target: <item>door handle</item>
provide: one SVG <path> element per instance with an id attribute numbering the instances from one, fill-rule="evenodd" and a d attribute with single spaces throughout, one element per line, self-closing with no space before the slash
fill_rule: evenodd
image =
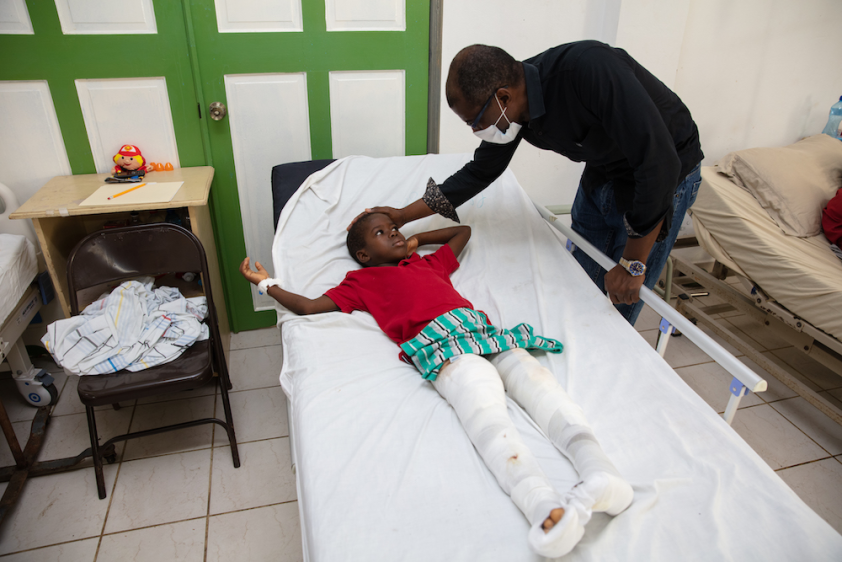
<path id="1" fill-rule="evenodd" d="M 221 102 L 212 102 L 209 107 L 209 113 L 211 118 L 216 121 L 222 120 L 227 114 L 227 109 L 225 105 Z"/>

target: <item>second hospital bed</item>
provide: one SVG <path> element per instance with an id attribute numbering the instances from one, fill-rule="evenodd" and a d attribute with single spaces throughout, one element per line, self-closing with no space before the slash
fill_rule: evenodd
<path id="1" fill-rule="evenodd" d="M 562 238 L 543 220 L 509 170 L 490 187 L 457 210 L 464 224 L 472 226 L 473 236 L 452 279 L 455 288 L 500 326 L 530 322 L 537 332 L 563 341 L 562 355 L 538 355 L 585 412 L 605 450 L 635 490 L 634 503 L 618 517 L 595 514 L 569 560 L 836 560 L 842 558 L 842 537 L 808 507 L 771 469 L 662 359 L 615 310 L 566 251 Z M 284 355 L 279 380 L 289 400 L 290 427 L 305 559 L 313 561 L 368 560 L 529 561 L 541 559 L 527 548 L 527 521 L 498 485 L 473 448 L 453 410 L 412 367 L 398 360 L 398 347 L 381 332 L 370 315 L 334 313 L 300 317 L 278 307 Z M 442 181 L 469 160 L 469 154 L 374 159 L 356 156 L 340 160 L 311 175 L 287 202 L 279 216 L 273 248 L 274 275 L 288 289 L 314 298 L 341 281 L 348 270 L 358 267 L 345 248 L 346 226 L 364 207 L 381 204 L 401 207 L 418 198 L 429 177 Z M 509 400 L 509 410 L 520 432 L 557 488 L 565 491 L 579 480 L 571 465 L 544 437 L 517 405 Z M 446 226 L 451 222 L 435 215 L 402 227 L 405 235 Z"/>
<path id="2" fill-rule="evenodd" d="M 723 167 L 732 177 L 725 175 L 720 167 L 703 167 L 699 195 L 691 211 L 698 241 L 705 252 L 696 259 L 705 261 L 707 254 L 727 268 L 723 273 L 733 272 L 741 282 L 736 286 L 728 284 L 703 270 L 699 263 L 680 252 L 673 252 L 677 268 L 727 303 L 769 329 L 838 375 L 842 377 L 842 262 L 833 252 L 827 239 L 821 232 L 808 236 L 789 235 L 779 224 L 782 205 L 767 210 L 757 196 L 757 192 L 766 200 L 773 189 L 792 199 L 812 200 L 817 177 L 828 182 L 831 188 L 842 187 L 842 145 L 826 135 L 816 135 L 784 148 L 760 148 L 732 153 L 753 159 L 753 191 L 738 184 L 728 166 Z M 842 424 L 842 411 L 824 398 L 774 364 L 763 364 L 764 356 L 742 343 L 741 350 L 838 423 Z M 811 216 L 807 213 L 801 220 L 820 218 L 821 205 L 816 203 Z M 696 316 L 713 330 L 718 328 L 692 308 L 687 314 Z M 720 334 L 733 345 L 741 345 L 736 335 Z M 766 155 L 779 156 L 778 161 Z"/>

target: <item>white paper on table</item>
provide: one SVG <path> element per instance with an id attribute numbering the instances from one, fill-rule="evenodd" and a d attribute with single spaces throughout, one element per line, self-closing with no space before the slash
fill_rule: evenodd
<path id="1" fill-rule="evenodd" d="M 159 203 L 165 203 L 171 201 L 184 182 L 140 182 L 140 184 L 122 183 L 104 185 L 78 205 L 82 206 L 123 205 Z M 113 199 L 107 199 L 139 185 L 143 186 Z"/>

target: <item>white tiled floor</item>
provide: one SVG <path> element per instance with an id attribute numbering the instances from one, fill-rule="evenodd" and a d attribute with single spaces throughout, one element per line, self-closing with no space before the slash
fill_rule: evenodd
<path id="1" fill-rule="evenodd" d="M 128 442 L 118 464 L 105 466 L 108 499 L 99 500 L 91 467 L 28 481 L 20 501 L 0 531 L 0 561 L 161 561 L 302 560 L 295 478 L 290 468 L 286 402 L 277 382 L 282 358 L 278 330 L 268 329 L 234 335 L 232 343 L 231 374 L 235 389 L 230 393 L 242 465 L 234 470 L 227 440 L 217 426 L 195 428 Z M 838 530 L 842 532 L 842 429 L 771 376 L 769 392 L 744 398 L 733 427 L 807 503 Z M 115 411 L 106 407 L 97 412 L 101 432 L 111 434 L 154 424 L 221 414 L 221 399 L 212 386 L 179 396 L 144 400 Z M 725 313 L 723 317 L 769 358 L 795 374 L 830 400 L 842 400 L 842 378 L 807 358 L 780 339 L 764 335 L 745 317 Z M 680 376 L 718 412 L 725 410 L 730 377 L 685 337 L 673 337 L 666 358 Z M 58 380 L 63 389 L 40 460 L 75 454 L 88 446 L 87 427 L 76 393 L 76 378 Z M 27 406 L 7 380 L 0 380 L 0 393 L 20 438 L 24 439 L 35 410 Z M 660 317 L 646 307 L 636 327 L 646 341 L 655 344 Z M 11 464 L 11 454 L 0 444 L 0 466 Z M 751 368 L 758 368 L 749 359 L 741 357 Z"/>
<path id="2" fill-rule="evenodd" d="M 280 338 L 276 328 L 234 335 L 232 343 L 231 375 L 235 389 L 230 393 L 242 467 L 234 469 L 227 437 L 217 425 L 208 425 L 132 440 L 118 447 L 119 463 L 104 467 L 108 497 L 99 501 L 92 467 L 27 481 L 22 496 L 0 530 L 0 560 L 7 561 L 163 561 L 302 560 L 295 477 L 291 469 L 285 397 L 278 383 L 281 360 Z M 136 404 L 126 404 L 118 411 L 108 407 L 97 410 L 98 429 L 107 436 L 170 423 L 213 416 L 223 417 L 221 399 L 214 385 L 179 395 L 142 400 Z M 56 385 L 61 391 L 39 460 L 73 456 L 90 446 L 84 410 L 76 392 L 77 378 L 60 376 Z M 25 441 L 35 410 L 24 403 L 10 381 L 0 377 L 0 393 L 19 439 Z M 14 463 L 9 449 L 0 443 L 0 467 Z"/>

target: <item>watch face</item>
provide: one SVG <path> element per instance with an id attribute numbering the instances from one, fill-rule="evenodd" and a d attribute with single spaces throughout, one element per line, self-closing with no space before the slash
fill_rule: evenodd
<path id="1" fill-rule="evenodd" d="M 628 269 L 627 269 L 632 276 L 638 276 L 643 275 L 645 270 L 645 266 L 642 262 L 634 260 L 628 263 Z"/>

